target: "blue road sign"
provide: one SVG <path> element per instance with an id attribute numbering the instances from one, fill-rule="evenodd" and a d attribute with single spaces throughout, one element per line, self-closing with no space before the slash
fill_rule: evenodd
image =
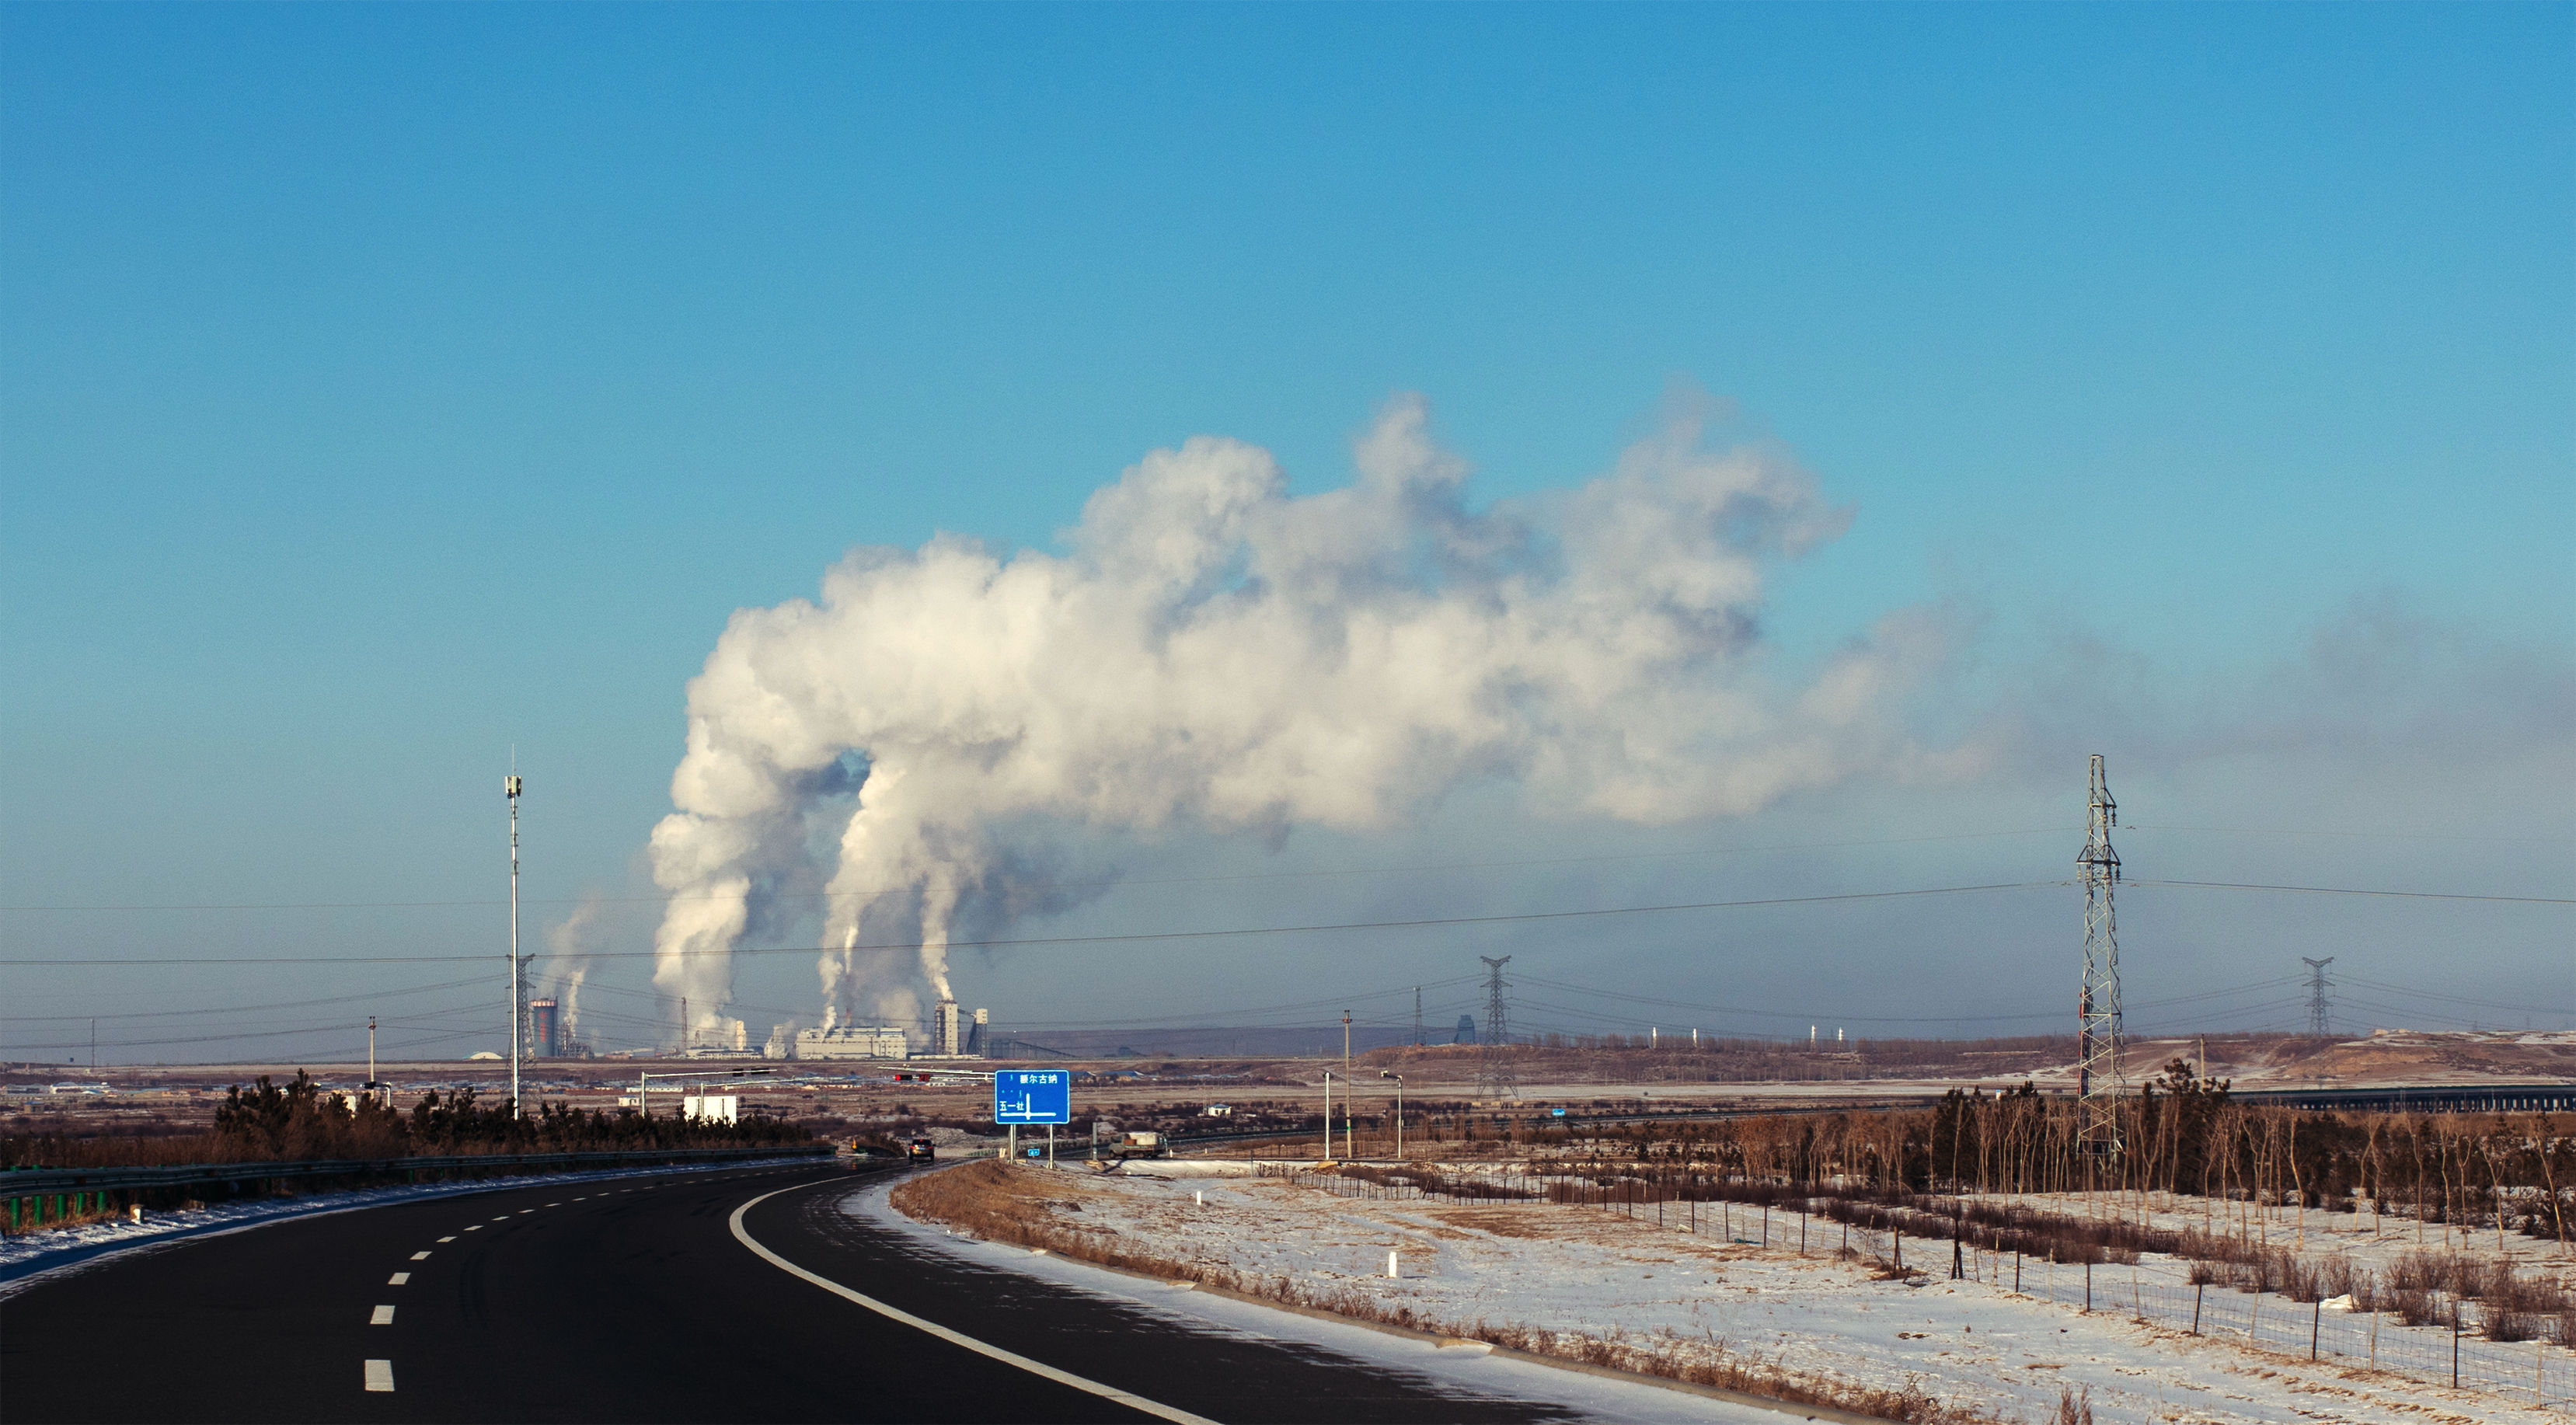
<path id="1" fill-rule="evenodd" d="M 1066 1124 L 1071 1121 L 1070 1090 L 1071 1075 L 1069 1070 L 996 1071 L 993 1082 L 994 1097 L 993 1120 L 996 1124 Z"/>

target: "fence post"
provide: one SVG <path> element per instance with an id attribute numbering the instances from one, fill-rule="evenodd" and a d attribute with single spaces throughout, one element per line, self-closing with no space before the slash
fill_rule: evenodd
<path id="1" fill-rule="evenodd" d="M 2453 1389 L 2458 1389 L 2459 1361 L 2459 1347 L 2461 1324 L 2460 1304 L 2455 1300 L 2452 1311 L 2453 1321 L 2451 1384 Z"/>
<path id="2" fill-rule="evenodd" d="M 2084 1312 L 2088 1314 L 2092 1308 L 2092 1264 L 2089 1260 L 2084 1264 L 2085 1270 L 2085 1299 Z"/>
<path id="3" fill-rule="evenodd" d="M 2192 1325 L 2190 1334 L 2198 1336 L 2202 1310 L 2203 1294 L 2205 1290 L 2205 1284 L 2195 1282 L 2195 1301 Z"/>
<path id="4" fill-rule="evenodd" d="M 2321 1300 L 2312 1304 L 2312 1324 L 2311 1361 L 2318 1360 L 2318 1347 L 2321 1328 L 2321 1312 L 2322 1304 Z"/>

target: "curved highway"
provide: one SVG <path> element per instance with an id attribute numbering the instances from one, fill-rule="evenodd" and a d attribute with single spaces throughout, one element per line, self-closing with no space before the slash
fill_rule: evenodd
<path id="1" fill-rule="evenodd" d="M 131 1254 L 28 1287 L 0 1303 L 0 1421 L 1131 1421 L 1531 1421 L 1569 1418 L 1563 1405 L 1499 1398 L 1324 1348 L 1195 1325 L 1104 1295 L 931 1252 L 840 1205 L 863 1182 L 851 1171 L 802 1165 L 516 1188 L 304 1218 Z"/>

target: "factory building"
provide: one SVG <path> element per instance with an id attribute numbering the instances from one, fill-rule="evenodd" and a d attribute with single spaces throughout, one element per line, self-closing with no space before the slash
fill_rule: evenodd
<path id="1" fill-rule="evenodd" d="M 952 1057 L 960 1053 L 961 1045 L 959 1007 L 954 999 L 942 999 L 936 1004 L 932 1034 L 933 1046 L 931 1052 L 937 1056 Z"/>
<path id="2" fill-rule="evenodd" d="M 805 1029 L 794 1034 L 793 1057 L 798 1060 L 905 1059 L 909 1052 L 904 1029 L 889 1025 L 841 1025 L 836 1027 Z"/>
<path id="3" fill-rule="evenodd" d="M 555 1058 L 562 1057 L 559 1028 L 558 1001 L 551 997 L 542 997 L 528 1001 L 532 1055 L 537 1058 Z"/>
<path id="4" fill-rule="evenodd" d="M 989 1014 L 987 1009 L 979 1008 L 974 1011 L 965 1042 L 963 1052 L 969 1056 L 980 1056 L 986 1054 L 989 1037 Z"/>

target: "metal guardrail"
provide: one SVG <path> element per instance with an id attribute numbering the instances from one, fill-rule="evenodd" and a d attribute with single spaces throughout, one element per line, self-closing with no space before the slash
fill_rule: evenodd
<path id="1" fill-rule="evenodd" d="M 2330 1111 L 2336 1109 L 2374 1109 L 2431 1113 L 2470 1112 L 2555 1112 L 2576 1109 L 2576 1083 L 2550 1083 L 2430 1085 L 2363 1088 L 2235 1088 L 2230 1093 L 2230 1101 L 2251 1105 L 2287 1107 L 2307 1111 Z"/>
<path id="2" fill-rule="evenodd" d="M 318 1160 L 197 1164 L 154 1167 L 44 1168 L 0 1170 L 0 1200 L 58 1193 L 129 1190 L 349 1175 L 379 1175 L 433 1170 L 609 1167 L 658 1163 L 716 1162 L 769 1157 L 830 1154 L 834 1148 L 827 1142 L 750 1148 L 623 1150 L 566 1153 L 423 1156 L 360 1160 Z"/>

